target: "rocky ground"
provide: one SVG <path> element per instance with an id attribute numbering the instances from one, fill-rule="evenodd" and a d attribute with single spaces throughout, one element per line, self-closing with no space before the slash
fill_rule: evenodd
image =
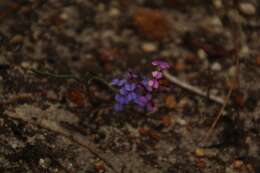
<path id="1" fill-rule="evenodd" d="M 257 0 L 141 0 L 24 0 L 14 1 L 2 0 L 0 4 L 0 155 L 0 173 L 39 173 L 43 172 L 54 173 L 93 173 L 97 172 L 120 173 L 260 173 L 260 54 L 259 49 L 260 5 Z M 134 112 L 131 108 L 119 113 L 112 110 L 113 94 L 105 87 L 99 83 L 93 83 L 89 86 L 85 85 L 86 74 L 94 73 L 108 81 L 130 68 L 142 74 L 150 73 L 150 62 L 157 58 L 165 58 L 171 65 L 170 73 L 181 80 L 224 99 L 232 88 L 232 93 L 221 118 L 210 138 L 205 141 L 205 136 L 222 106 L 221 105 L 183 89 L 168 81 L 167 85 L 172 89 L 156 97 L 157 111 L 150 113 Z M 75 74 L 81 81 L 59 78 L 33 73 L 32 68 L 54 74 Z"/>

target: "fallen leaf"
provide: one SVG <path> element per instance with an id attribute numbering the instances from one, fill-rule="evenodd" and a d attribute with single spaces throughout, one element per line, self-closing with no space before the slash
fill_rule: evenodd
<path id="1" fill-rule="evenodd" d="M 171 95 L 170 95 L 166 97 L 165 102 L 166 107 L 169 107 L 167 108 L 173 109 L 177 107 L 177 103 L 175 97 Z"/>
<path id="2" fill-rule="evenodd" d="M 235 169 L 239 169 L 244 165 L 243 161 L 239 160 L 236 160 L 232 163 L 232 167 Z"/>
<path id="3" fill-rule="evenodd" d="M 101 161 L 99 161 L 95 163 L 95 167 L 96 171 L 101 172 L 101 171 L 104 172 L 105 171 L 105 167 L 103 162 Z"/>
<path id="4" fill-rule="evenodd" d="M 138 8 L 134 13 L 133 18 L 133 22 L 136 28 L 144 35 L 148 38 L 160 41 L 169 36 L 169 34 L 171 30 L 170 23 L 167 18 L 165 14 L 158 10 L 151 9 L 145 8 Z"/>
<path id="5" fill-rule="evenodd" d="M 245 102 L 245 96 L 241 93 L 237 93 L 234 97 L 234 101 L 236 105 L 242 108 L 243 106 L 244 108 Z"/>
<path id="6" fill-rule="evenodd" d="M 147 135 L 147 134 L 149 130 L 148 128 L 143 127 L 138 129 L 140 135 Z"/>
<path id="7" fill-rule="evenodd" d="M 185 70 L 186 66 L 183 62 L 177 62 L 174 67 L 177 72 L 180 72 Z"/>
<path id="8" fill-rule="evenodd" d="M 165 127 L 169 127 L 172 123 L 172 117 L 170 116 L 163 116 L 163 118 L 162 116 L 160 120 L 161 122 Z"/>
<path id="9" fill-rule="evenodd" d="M 83 107 L 85 104 L 85 99 L 84 95 L 82 91 L 78 89 L 74 89 L 70 91 L 69 91 L 67 95 L 68 99 L 73 103 L 80 107 Z"/>
<path id="10" fill-rule="evenodd" d="M 257 56 L 256 59 L 256 65 L 260 66 L 260 56 Z"/>
<path id="11" fill-rule="evenodd" d="M 239 81 L 235 79 L 227 79 L 226 81 L 226 85 L 230 90 L 230 88 L 237 89 L 239 86 Z"/>
<path id="12" fill-rule="evenodd" d="M 158 132 L 150 130 L 149 133 L 149 137 L 150 137 L 156 140 L 160 140 L 161 136 Z"/>
<path id="13" fill-rule="evenodd" d="M 205 168 L 206 166 L 206 164 L 204 160 L 200 159 L 199 159 L 197 160 L 196 161 L 196 166 L 201 169 Z"/>

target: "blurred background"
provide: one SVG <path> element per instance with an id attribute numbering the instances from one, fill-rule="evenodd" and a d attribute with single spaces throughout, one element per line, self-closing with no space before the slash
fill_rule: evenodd
<path id="1" fill-rule="evenodd" d="M 20 115 L 61 115 L 66 117 L 68 112 L 80 120 L 73 126 L 67 126 L 85 135 L 103 151 L 110 151 L 126 162 L 125 172 L 143 173 L 169 173 L 182 172 L 193 173 L 197 172 L 210 173 L 224 172 L 228 173 L 243 172 L 259 173 L 260 153 L 259 122 L 260 56 L 259 52 L 260 4 L 259 0 L 15 0 L 17 1 L 1 0 L 0 5 L 0 102 L 1 107 L 0 125 L 0 142 L 5 144 L 0 152 L 0 171 L 5 172 L 88 172 L 111 171 L 104 166 L 88 152 L 79 148 L 53 133 L 20 121 L 9 118 L 8 111 L 24 112 Z M 87 94 L 85 86 L 74 81 L 70 81 L 42 78 L 31 73 L 31 69 L 43 70 L 56 74 L 74 74 L 81 77 L 89 72 L 97 74 L 108 81 L 130 69 L 144 75 L 151 71 L 150 62 L 155 59 L 164 59 L 171 64 L 170 73 L 179 79 L 210 93 L 225 98 L 230 88 L 234 89 L 231 99 L 232 102 L 219 126 L 206 151 L 197 149 L 200 139 L 208 129 L 213 121 L 219 106 L 183 90 L 173 84 L 170 93 L 163 94 L 155 101 L 161 106 L 155 115 L 147 117 L 127 111 L 118 115 L 106 107 L 114 102 L 110 93 L 97 86 L 91 86 L 91 97 Z M 239 62 L 239 74 L 236 68 L 236 61 Z M 115 158 L 108 154 L 109 158 Z"/>

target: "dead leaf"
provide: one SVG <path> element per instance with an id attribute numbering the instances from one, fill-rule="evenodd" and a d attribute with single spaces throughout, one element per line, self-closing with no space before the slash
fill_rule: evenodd
<path id="1" fill-rule="evenodd" d="M 161 118 L 160 120 L 162 124 L 166 127 L 168 127 L 172 125 L 172 117 L 167 115 L 162 117 Z"/>
<path id="2" fill-rule="evenodd" d="M 147 134 L 149 130 L 148 128 L 143 127 L 138 129 L 140 135 L 147 135 Z"/>
<path id="3" fill-rule="evenodd" d="M 206 164 L 204 160 L 200 159 L 199 159 L 197 160 L 196 161 L 196 166 L 201 169 L 205 168 L 206 166 Z"/>
<path id="4" fill-rule="evenodd" d="M 169 107 L 167 108 L 173 109 L 177 107 L 177 103 L 175 97 L 171 95 L 170 95 L 166 97 L 165 102 L 166 107 Z"/>
<path id="5" fill-rule="evenodd" d="M 138 8 L 134 13 L 133 17 L 133 21 L 136 28 L 143 34 L 147 37 L 151 39 L 159 40 L 160 41 L 169 36 L 169 34 L 171 30 L 170 23 L 167 18 L 165 14 L 158 10 L 151 9 L 145 8 Z"/>
<path id="6" fill-rule="evenodd" d="M 73 103 L 80 107 L 86 106 L 85 105 L 85 99 L 84 95 L 82 91 L 78 89 L 74 89 L 70 91 L 69 91 L 67 95 L 68 99 Z"/>
<path id="7" fill-rule="evenodd" d="M 256 59 L 256 65 L 260 66 L 260 56 L 257 56 Z"/>
<path id="8" fill-rule="evenodd" d="M 95 168 L 97 172 L 102 172 L 100 171 L 104 172 L 105 171 L 105 167 L 103 162 L 101 161 L 99 161 L 95 163 Z"/>

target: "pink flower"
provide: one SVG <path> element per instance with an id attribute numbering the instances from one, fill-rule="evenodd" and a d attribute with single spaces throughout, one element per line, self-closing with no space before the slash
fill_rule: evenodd
<path id="1" fill-rule="evenodd" d="M 152 80 L 149 80 L 148 85 L 149 86 L 152 88 L 157 89 L 159 87 L 159 83 L 158 80 L 154 80 L 156 79 Z"/>
<path id="2" fill-rule="evenodd" d="M 158 71 L 154 71 L 153 70 L 152 75 L 155 79 L 161 79 L 162 77 L 162 73 Z"/>
<path id="3" fill-rule="evenodd" d="M 170 68 L 169 62 L 168 64 L 167 62 L 160 60 L 156 60 L 152 62 L 152 65 L 157 66 L 162 70 L 164 70 Z"/>

